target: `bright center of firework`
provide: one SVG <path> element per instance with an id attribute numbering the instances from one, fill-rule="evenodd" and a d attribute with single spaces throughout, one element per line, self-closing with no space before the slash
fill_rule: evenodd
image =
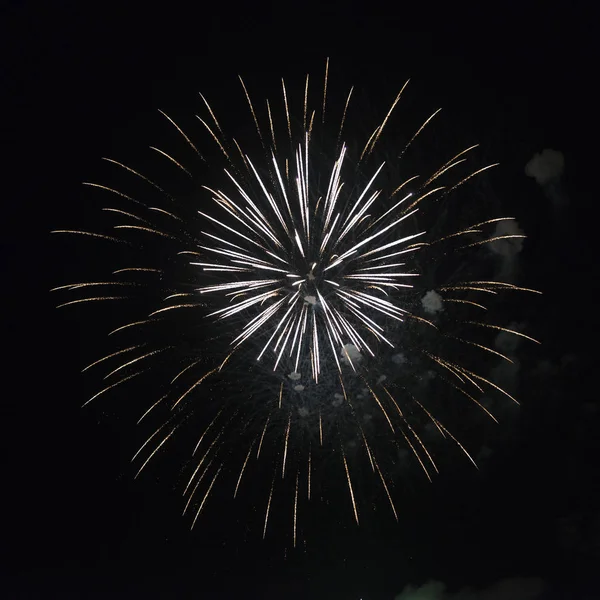
<path id="1" fill-rule="evenodd" d="M 373 185 L 384 164 L 377 169 L 363 188 L 352 192 L 350 196 L 343 195 L 342 169 L 347 148 L 343 144 L 336 160 L 324 170 L 329 173 L 327 186 L 315 188 L 310 173 L 310 133 L 305 131 L 304 140 L 298 147 L 291 172 L 280 170 L 280 160 L 273 153 L 269 180 L 260 175 L 249 157 L 245 157 L 259 191 L 256 195 L 250 183 L 239 180 L 226 170 L 236 189 L 234 195 L 209 189 L 215 202 L 232 218 L 230 223 L 200 212 L 221 230 L 226 237 L 206 233 L 209 243 L 200 247 L 216 258 L 213 262 L 194 263 L 208 271 L 219 272 L 225 276 L 224 282 L 200 288 L 200 293 L 221 293 L 228 305 L 210 314 L 223 319 L 243 314 L 247 320 L 231 343 L 234 349 L 246 341 L 255 340 L 259 346 L 258 361 L 268 351 L 274 355 L 274 369 L 285 359 L 291 359 L 296 372 L 304 356 L 310 359 L 314 380 L 318 379 L 322 354 L 332 356 L 341 372 L 338 356 L 341 349 L 350 345 L 373 356 L 368 336 L 393 347 L 377 320 L 383 317 L 402 321 L 406 312 L 391 300 L 389 292 L 411 285 L 403 283 L 413 274 L 404 272 L 397 257 L 408 251 L 397 248 L 421 234 L 389 237 L 393 229 L 418 210 L 403 211 L 402 198 L 373 222 L 369 210 L 381 194 Z"/>
<path id="2" fill-rule="evenodd" d="M 305 281 L 303 285 L 303 298 L 305 302 L 315 307 L 318 303 L 319 285 L 320 287 L 321 279 L 315 272 L 316 263 L 313 263 L 309 271 L 306 275 Z"/>

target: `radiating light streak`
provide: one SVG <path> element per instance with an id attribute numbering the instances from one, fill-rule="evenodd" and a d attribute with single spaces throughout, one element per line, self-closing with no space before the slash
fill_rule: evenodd
<path id="1" fill-rule="evenodd" d="M 260 454 L 264 438 L 271 415 L 270 414 L 267 418 L 261 434 L 260 441 L 258 446 L 256 458 L 258 459 L 260 456 Z"/>
<path id="2" fill-rule="evenodd" d="M 263 540 L 265 539 L 270 509 L 273 492 L 274 486 L 275 478 L 273 478 L 273 481 L 271 486 L 267 505 L 266 509 L 264 525 L 263 532 Z"/>
<path id="3" fill-rule="evenodd" d="M 351 480 L 348 466 L 345 454 L 342 448 L 342 453 L 343 461 L 347 479 L 349 490 L 352 503 L 354 515 L 357 525 L 359 525 L 359 519 L 357 507 L 355 500 L 354 493 Z"/>
<path id="4" fill-rule="evenodd" d="M 282 474 L 282 480 L 285 476 L 285 471 L 287 459 L 288 445 L 289 437 L 291 422 L 291 413 L 288 417 L 288 421 L 285 433 L 285 438 L 283 455 Z"/>
<path id="5" fill-rule="evenodd" d="M 133 478 L 137 478 L 143 469 L 159 450 L 173 434 L 177 429 L 180 425 L 176 425 L 165 437 L 153 451 L 142 465 Z"/>
<path id="6" fill-rule="evenodd" d="M 398 515 L 386 482 L 377 462 L 373 459 L 377 471 L 379 475 L 387 496 L 394 515 L 396 521 L 398 522 Z"/>
<path id="7" fill-rule="evenodd" d="M 465 321 L 466 324 L 476 325 L 481 327 L 485 327 L 501 331 L 512 334 L 517 336 L 522 337 L 538 344 L 542 343 L 541 342 L 529 336 L 518 331 L 491 324 L 484 323 L 473 321 Z"/>
<path id="8" fill-rule="evenodd" d="M 297 520 L 297 510 L 298 496 L 298 492 L 299 472 L 297 472 L 295 490 L 294 504 L 293 519 L 293 546 L 295 549 L 296 545 Z"/>
<path id="9" fill-rule="evenodd" d="M 97 365 L 109 359 L 119 355 L 141 347 L 144 345 L 139 343 L 138 345 L 132 346 L 112 353 L 93 362 L 84 368 L 82 371 L 83 373 L 92 367 Z"/>
<path id="10" fill-rule="evenodd" d="M 140 371 L 130 375 L 106 387 L 97 393 L 85 402 L 81 407 L 84 407 L 91 402 L 107 391 L 139 375 L 145 371 Z"/>
<path id="11" fill-rule="evenodd" d="M 207 490 L 199 507 L 191 526 L 192 530 L 200 513 L 213 487 L 216 480 L 222 469 L 222 464 L 215 474 L 212 480 L 210 485 Z"/>
<path id="12" fill-rule="evenodd" d="M 249 448 L 238 478 L 234 492 L 234 499 L 237 495 L 237 494 L 242 478 L 244 472 L 253 447 L 256 440 L 255 441 L 254 439 Z"/>

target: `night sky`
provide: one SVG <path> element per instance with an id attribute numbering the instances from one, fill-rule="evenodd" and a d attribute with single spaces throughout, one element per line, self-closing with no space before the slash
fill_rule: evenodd
<path id="1" fill-rule="evenodd" d="M 82 3 L 16 4 L 2 9 L 5 27 L 1 86 L 7 101 L 2 117 L 4 150 L 2 233 L 4 380 L 2 407 L 3 504 L 0 543 L 0 596 L 6 598 L 224 598 L 384 600 L 433 580 L 445 584 L 447 592 L 425 587 L 420 596 L 405 592 L 401 600 L 599 598 L 600 589 L 595 572 L 600 561 L 600 482 L 596 457 L 600 416 L 596 383 L 598 315 L 596 168 L 594 79 L 598 56 L 592 17 L 572 3 L 541 14 L 517 4 L 436 16 L 432 25 L 457 24 L 438 33 L 416 28 L 428 19 L 395 6 L 377 16 L 367 16 L 358 3 L 333 5 L 314 13 L 309 6 L 262 8 L 248 15 L 210 12 L 178 13 L 165 5 L 165 12 Z M 103 309 L 59 309 L 49 290 L 87 272 L 98 275 L 103 259 L 90 245 L 66 243 L 48 232 L 91 222 L 83 180 L 101 180 L 100 156 L 129 157 L 162 139 L 156 109 L 192 116 L 199 107 L 198 91 L 221 98 L 235 92 L 236 102 L 219 101 L 220 115 L 230 111 L 233 125 L 248 122 L 239 113 L 238 72 L 256 88 L 277 89 L 280 77 L 301 79 L 307 71 L 321 77 L 327 56 L 331 62 L 332 84 L 356 83 L 382 111 L 407 78 L 411 77 L 411 102 L 444 107 L 440 136 L 452 135 L 451 149 L 480 142 L 482 161 L 501 163 L 472 196 L 477 202 L 489 194 L 529 237 L 515 259 L 520 284 L 544 291 L 541 297 L 523 296 L 516 309 L 529 334 L 543 341 L 541 346 L 520 345 L 517 383 L 521 409 L 510 413 L 486 445 L 491 451 L 478 472 L 460 454 L 431 485 L 415 469 L 396 485 L 400 519 L 369 518 L 358 528 L 354 522 L 343 476 L 338 479 L 340 504 L 307 514 L 307 546 L 290 550 L 276 534 L 263 541 L 260 519 L 250 524 L 239 515 L 264 512 L 265 494 L 240 495 L 240 513 L 230 501 L 209 503 L 193 533 L 181 512 L 178 453 L 137 479 L 130 458 L 146 437 L 135 425 L 140 411 L 105 398 L 83 410 L 81 404 L 98 390 L 99 380 L 80 371 L 109 348 L 103 337 Z M 564 172 L 545 187 L 524 173 L 526 164 L 546 148 L 564 155 Z M 276 518 L 273 529 L 289 526 Z"/>

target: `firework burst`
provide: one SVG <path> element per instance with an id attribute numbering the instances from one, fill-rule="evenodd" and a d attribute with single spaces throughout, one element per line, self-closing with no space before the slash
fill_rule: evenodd
<path id="1" fill-rule="evenodd" d="M 197 119 L 226 164 L 206 170 L 207 162 L 185 131 L 167 113 L 160 112 L 186 144 L 179 157 L 153 147 L 153 151 L 193 187 L 194 197 L 184 202 L 153 179 L 118 161 L 105 159 L 141 186 L 134 193 L 96 183 L 85 184 L 119 201 L 119 206 L 102 209 L 114 220 L 111 233 L 71 230 L 58 232 L 87 236 L 98 243 L 122 244 L 136 262 L 118 265 L 109 279 L 65 285 L 55 289 L 78 294 L 59 305 L 132 301 L 139 312 L 109 331 L 116 349 L 85 368 L 107 366 L 106 385 L 85 403 L 148 376 L 164 388 L 140 413 L 140 422 L 156 418 L 159 423 L 133 458 L 138 474 L 185 430 L 193 434 L 183 485 L 184 509 L 193 528 L 218 482 L 239 497 L 245 480 L 267 471 L 271 484 L 264 490 L 263 537 L 266 533 L 274 494 L 285 493 L 290 500 L 290 531 L 294 547 L 298 537 L 300 504 L 323 496 L 326 478 L 321 475 L 332 463 L 345 480 L 350 508 L 357 523 L 361 509 L 354 479 L 364 462 L 392 515 L 399 518 L 394 498 L 400 453 L 410 453 L 428 479 L 439 469 L 432 436 L 452 442 L 475 464 L 468 451 L 445 423 L 449 412 L 429 399 L 441 393 L 468 401 L 496 420 L 481 397 L 492 392 L 516 403 L 516 399 L 460 357 L 474 353 L 511 362 L 478 334 L 501 331 L 536 340 L 479 316 L 487 311 L 481 300 L 504 292 L 531 291 L 508 282 L 450 277 L 433 289 L 419 284 L 443 257 L 459 256 L 464 265 L 466 253 L 510 235 L 491 237 L 485 233 L 506 218 L 485 218 L 444 233 L 443 204 L 457 188 L 492 165 L 461 174 L 450 186 L 445 180 L 464 167 L 472 146 L 457 153 L 426 176 L 397 177 L 397 164 L 439 111 L 427 117 L 391 159 L 375 160 L 391 118 L 406 89 L 405 83 L 382 118 L 358 147 L 347 123 L 353 89 L 344 98 L 341 111 L 328 110 L 328 63 L 315 110 L 311 105 L 312 89 L 306 76 L 302 98 L 291 98 L 282 79 L 280 112 L 268 100 L 263 121 L 242 79 L 240 85 L 253 123 L 252 140 L 228 138 L 208 101 L 201 95 L 205 115 Z M 420 226 L 432 212 L 438 224 L 430 228 Z M 302 108 L 297 119 L 289 106 L 297 102 Z M 329 119 L 338 123 L 331 132 Z"/>

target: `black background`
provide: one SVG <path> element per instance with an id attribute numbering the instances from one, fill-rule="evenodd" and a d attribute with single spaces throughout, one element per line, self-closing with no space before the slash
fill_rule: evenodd
<path id="1" fill-rule="evenodd" d="M 2 253 L 4 344 L 2 411 L 3 500 L 0 569 L 0 593 L 6 598 L 133 598 L 390 598 L 407 584 L 439 579 L 453 587 L 484 585 L 508 576 L 537 576 L 549 581 L 564 598 L 592 598 L 600 534 L 592 530 L 598 519 L 597 429 L 595 361 L 597 357 L 596 166 L 594 80 L 598 56 L 592 15 L 571 4 L 543 11 L 518 3 L 478 11 L 392 6 L 369 16 L 358 3 L 316 8 L 303 4 L 254 8 L 242 14 L 237 7 L 200 7 L 183 14 L 170 5 L 157 9 L 64 2 L 44 5 L 18 4 L 4 7 L 2 90 L 7 101 L 2 115 L 4 151 Z M 544 343 L 540 356 L 558 365 L 565 354 L 575 356 L 570 366 L 555 369 L 545 386 L 530 385 L 514 438 L 480 477 L 459 467 L 432 486 L 421 483 L 408 494 L 401 524 L 358 531 L 350 516 L 317 525 L 323 532 L 306 550 L 288 554 L 256 533 L 239 536 L 239 523 L 213 506 L 205 524 L 191 535 L 180 515 L 180 499 L 169 483 L 151 475 L 134 483 L 129 459 L 139 439 L 130 414 L 79 409 L 95 384 L 78 373 L 94 350 L 89 328 L 81 323 L 82 312 L 57 312 L 48 289 L 69 280 L 69 266 L 95 257 L 68 256 L 49 234 L 50 229 L 74 226 L 85 211 L 80 182 L 93 176 L 99 156 L 114 155 L 134 138 L 146 139 L 157 107 L 190 107 L 197 91 L 232 89 L 238 73 L 256 82 L 322 71 L 327 55 L 333 72 L 387 98 L 410 76 L 415 93 L 446 109 L 448 118 L 470 125 L 466 137 L 483 141 L 485 152 L 503 165 L 496 188 L 530 237 L 522 261 L 528 284 L 546 292 L 533 326 Z M 522 171 L 533 154 L 547 147 L 562 151 L 566 160 L 565 184 L 572 205 L 557 229 L 540 190 Z M 579 524 L 574 544 L 560 542 L 563 518 Z"/>

